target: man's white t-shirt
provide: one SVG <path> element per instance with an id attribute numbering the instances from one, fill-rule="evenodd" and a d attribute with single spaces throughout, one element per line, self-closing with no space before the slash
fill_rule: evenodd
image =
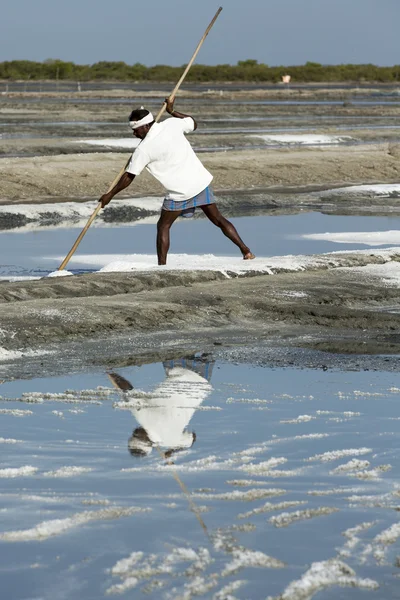
<path id="1" fill-rule="evenodd" d="M 145 167 L 164 187 L 167 191 L 167 199 L 182 201 L 189 199 L 199 194 L 211 183 L 213 176 L 205 168 L 196 155 L 184 134 L 194 131 L 194 121 L 190 116 L 182 119 L 176 118 L 169 118 L 161 123 L 154 123 L 146 136 L 135 151 L 126 170 L 133 175 L 139 175 Z"/>

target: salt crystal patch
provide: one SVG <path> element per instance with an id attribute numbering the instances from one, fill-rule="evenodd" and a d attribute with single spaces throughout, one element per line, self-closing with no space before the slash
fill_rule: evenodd
<path id="1" fill-rule="evenodd" d="M 59 535 L 79 526 L 97 520 L 109 520 L 132 515 L 135 513 L 150 511 L 152 509 L 136 508 L 137 507 L 125 508 L 116 507 L 97 511 L 86 511 L 74 514 L 72 517 L 61 519 L 56 519 L 42 522 L 30 529 L 11 531 L 0 533 L 0 540 L 12 542 L 23 541 L 42 540 Z"/>
<path id="2" fill-rule="evenodd" d="M 47 277 L 51 278 L 58 277 L 62 277 L 69 276 L 73 275 L 73 273 L 67 270 L 57 270 L 48 274 Z"/>
<path id="3" fill-rule="evenodd" d="M 372 522 L 365 522 L 352 528 L 350 528 L 343 532 L 343 536 L 349 539 L 352 539 L 355 535 L 364 531 L 372 527 L 376 524 L 376 521 Z"/>
<path id="4" fill-rule="evenodd" d="M 13 360 L 22 357 L 23 353 L 20 351 L 14 351 L 8 350 L 2 347 L 0 347 L 0 361 L 4 361 Z"/>
<path id="5" fill-rule="evenodd" d="M 253 567 L 274 568 L 284 568 L 285 563 L 262 552 L 249 550 L 244 548 L 237 548 L 232 551 L 233 560 L 225 565 L 225 567 L 222 572 L 222 577 L 228 576 L 243 568 Z"/>
<path id="6" fill-rule="evenodd" d="M 381 544 L 390 545 L 394 544 L 398 540 L 400 536 L 400 523 L 395 523 L 389 528 L 383 531 L 377 535 L 374 541 Z"/>
<path id="7" fill-rule="evenodd" d="M 285 502 L 275 503 L 267 502 L 262 506 L 247 512 L 238 514 L 237 518 L 240 519 L 248 518 L 256 515 L 279 510 L 284 510 L 288 508 L 292 508 L 301 505 L 307 504 L 307 501 L 287 501 Z"/>
<path id="8" fill-rule="evenodd" d="M 87 498 L 82 500 L 82 504 L 85 505 L 99 506 L 104 505 L 102 506 L 107 506 L 111 504 L 110 500 L 101 498 Z"/>
<path id="9" fill-rule="evenodd" d="M 99 146 L 105 148 L 116 148 L 130 150 L 134 150 L 139 144 L 139 140 L 134 138 L 130 139 L 126 138 L 105 138 L 103 139 L 85 139 L 77 140 L 72 143 L 77 144 L 85 144 L 95 146 Z"/>
<path id="10" fill-rule="evenodd" d="M 185 547 L 177 547 L 168 555 L 165 561 L 164 565 L 171 565 L 178 564 L 182 562 L 192 562 L 192 565 L 187 573 L 191 571 L 199 570 L 204 571 L 207 566 L 212 563 L 212 559 L 209 550 L 201 547 L 196 552 L 194 549 Z"/>
<path id="11" fill-rule="evenodd" d="M 268 482 L 264 481 L 238 479 L 237 479 L 235 480 L 229 480 L 225 482 L 229 485 L 230 485 L 238 487 L 251 487 L 252 485 L 256 485 L 263 486 L 268 484 Z"/>
<path id="12" fill-rule="evenodd" d="M 289 424 L 294 424 L 308 422 L 316 419 L 316 417 L 308 415 L 299 415 L 297 418 L 288 420 L 281 420 L 280 423 Z"/>
<path id="13" fill-rule="evenodd" d="M 375 581 L 370 579 L 362 579 L 358 578 L 353 570 L 346 564 L 336 559 L 331 559 L 326 561 L 318 562 L 312 564 L 310 569 L 298 580 L 292 582 L 279 597 L 269 597 L 268 600 L 309 600 L 318 592 L 333 586 L 337 586 L 346 587 L 375 590 L 379 588 L 379 584 Z"/>
<path id="14" fill-rule="evenodd" d="M 296 145 L 307 146 L 339 144 L 353 140 L 353 138 L 349 136 L 342 136 L 322 134 L 255 134 L 250 136 L 252 137 L 261 138 L 268 144 Z"/>
<path id="15" fill-rule="evenodd" d="M 307 234 L 303 234 L 301 238 L 318 241 L 328 241 L 341 244 L 361 244 L 369 246 L 378 246 L 395 245 L 400 243 L 400 232 L 395 230 L 390 231 L 362 232 L 319 233 Z M 379 270 L 380 265 L 371 265 L 371 267 L 375 267 Z M 361 267 L 356 270 L 366 269 L 366 267 Z"/>
<path id="16" fill-rule="evenodd" d="M 101 267 L 99 272 L 123 272 L 155 270 L 164 272 L 169 271 L 178 271 L 208 270 L 221 272 L 228 277 L 227 271 L 239 274 L 256 271 L 261 273 L 274 274 L 274 269 L 294 271 L 302 271 L 315 264 L 315 259 L 306 255 L 290 255 L 282 257 L 259 257 L 251 261 L 244 261 L 241 257 L 205 255 L 170 254 L 168 258 L 168 264 L 164 266 L 159 266 L 155 255 L 136 254 L 130 255 L 113 254 L 104 255 L 79 255 L 79 264 L 83 264 Z M 63 257 L 52 257 L 58 260 Z"/>
<path id="17" fill-rule="evenodd" d="M 234 456 L 241 456 L 241 457 L 245 456 L 249 456 L 251 457 L 256 454 L 260 454 L 266 452 L 268 449 L 268 447 L 264 445 L 262 446 L 253 446 L 249 448 L 234 453 Z"/>
<path id="18" fill-rule="evenodd" d="M 211 574 L 206 579 L 201 576 L 197 576 L 193 578 L 193 580 L 185 584 L 184 587 L 183 594 L 179 596 L 175 596 L 175 600 L 188 600 L 196 596 L 203 596 L 217 585 L 217 574 Z"/>
<path id="19" fill-rule="evenodd" d="M 244 580 L 237 580 L 233 582 L 226 585 L 217 592 L 215 594 L 213 597 L 213 600 L 235 600 L 232 594 L 236 591 L 246 583 L 248 583 Z"/>
<path id="20" fill-rule="evenodd" d="M 347 464 L 340 465 L 330 472 L 330 474 L 334 474 L 347 473 L 358 470 L 363 469 L 367 469 L 370 465 L 370 461 L 363 461 L 356 459 L 351 459 Z"/>
<path id="21" fill-rule="evenodd" d="M 276 516 L 271 517 L 268 522 L 272 523 L 275 527 L 286 527 L 291 524 L 298 521 L 303 520 L 310 519 L 321 516 L 329 515 L 339 511 L 339 509 L 332 507 L 320 507 L 315 509 L 307 509 L 300 511 L 300 510 L 289 513 L 286 512 Z"/>
<path id="22" fill-rule="evenodd" d="M 245 492 L 237 491 L 230 492 L 226 493 L 215 494 L 211 493 L 208 494 L 204 493 L 196 493 L 191 496 L 198 498 L 217 499 L 237 501 L 252 501 L 266 497 L 272 497 L 282 495 L 286 493 L 286 490 L 273 488 L 271 489 L 252 489 Z"/>
<path id="23" fill-rule="evenodd" d="M 123 583 L 119 584 L 115 584 L 107 589 L 106 592 L 107 595 L 120 594 L 124 593 L 134 588 L 139 582 L 139 580 L 135 577 L 127 577 Z"/>
<path id="24" fill-rule="evenodd" d="M 308 495 L 321 496 L 327 496 L 332 495 L 352 493 L 354 494 L 363 491 L 363 488 L 351 487 L 340 487 L 331 489 L 323 490 L 312 490 L 307 492 Z"/>
<path id="25" fill-rule="evenodd" d="M 358 390 L 354 390 L 353 393 L 355 396 L 368 397 L 383 397 L 386 395 L 385 394 L 377 392 L 369 392 Z"/>
<path id="26" fill-rule="evenodd" d="M 134 566 L 144 557 L 144 553 L 140 551 L 138 552 L 133 552 L 126 558 L 120 560 L 112 567 L 111 571 L 112 575 L 126 575 L 132 568 Z"/>
<path id="27" fill-rule="evenodd" d="M 76 476 L 93 471 L 93 468 L 87 467 L 69 466 L 65 466 L 53 471 L 44 472 L 43 475 L 44 477 L 63 478 L 73 477 Z"/>
<path id="28" fill-rule="evenodd" d="M 52 411 L 51 411 L 54 415 L 59 417 L 62 418 L 64 417 L 64 413 L 62 411 L 58 411 L 54 410 Z"/>
<path id="29" fill-rule="evenodd" d="M 31 466 L 27 465 L 19 468 L 10 468 L 0 469 L 0 478 L 13 478 L 26 476 L 30 476 L 34 474 L 38 471 L 38 468 Z"/>
<path id="30" fill-rule="evenodd" d="M 357 456 L 367 454 L 372 452 L 372 449 L 368 448 L 360 448 L 356 449 L 348 449 L 329 451 L 321 454 L 315 455 L 305 460 L 308 461 L 316 461 L 327 462 L 334 461 L 347 456 Z"/>
<path id="31" fill-rule="evenodd" d="M 354 476 L 356 478 L 364 480 L 377 480 L 381 479 L 382 473 L 389 471 L 393 468 L 389 464 L 387 465 L 379 465 L 374 468 L 369 470 L 353 471 L 347 474 L 350 476 Z"/>
<path id="32" fill-rule="evenodd" d="M 31 415 L 34 413 L 30 410 L 16 409 L 0 409 L 0 414 L 5 414 L 20 417 L 29 416 L 27 415 Z"/>
<path id="33" fill-rule="evenodd" d="M 146 272 L 155 270 L 156 272 L 181 271 L 217 271 L 229 278 L 231 273 L 239 274 L 254 273 L 276 274 L 282 272 L 296 272 L 322 268 L 334 268 L 344 266 L 348 264 L 346 257 L 342 259 L 343 252 L 334 252 L 319 256 L 299 255 L 290 255 L 275 257 L 257 257 L 252 261 L 245 261 L 239 257 L 204 255 L 169 254 L 168 265 L 159 266 L 155 255 L 133 254 L 113 254 L 81 255 L 77 258 L 72 258 L 71 262 L 76 261 L 82 264 L 100 267 L 101 272 Z M 398 252 L 398 247 L 379 250 L 379 257 L 387 261 L 395 258 Z M 358 250 L 344 253 L 358 255 L 371 256 L 371 250 Z M 61 260 L 65 257 L 51 257 L 56 260 Z M 377 255 L 376 249 L 373 254 Z"/>
<path id="34" fill-rule="evenodd" d="M 348 539 L 342 549 L 339 550 L 339 555 L 342 557 L 351 557 L 352 553 L 354 549 L 361 541 L 357 535 L 367 530 L 376 525 L 376 521 L 374 522 L 364 522 L 357 526 L 348 529 L 341 534 Z"/>
<path id="35" fill-rule="evenodd" d="M 357 185 L 331 189 L 318 192 L 314 192 L 314 194 L 318 194 L 320 196 L 332 195 L 355 194 L 367 194 L 373 196 L 387 196 L 394 193 L 400 193 L 400 184 L 366 184 L 362 185 Z"/>
<path id="36" fill-rule="evenodd" d="M 46 350 L 23 350 L 25 351 L 17 350 L 8 350 L 0 346 L 0 362 L 13 360 L 18 359 L 24 357 L 39 356 L 44 355 L 52 353 Z"/>
<path id="37" fill-rule="evenodd" d="M 276 458 L 272 457 L 271 459 L 255 464 L 252 463 L 241 466 L 240 469 L 250 474 L 263 474 L 270 471 L 279 465 L 287 463 L 287 459 L 283 457 Z"/>

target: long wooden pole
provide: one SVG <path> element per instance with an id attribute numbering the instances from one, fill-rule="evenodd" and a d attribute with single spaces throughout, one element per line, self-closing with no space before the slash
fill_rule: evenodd
<path id="1" fill-rule="evenodd" d="M 170 95 L 170 99 L 174 100 L 177 93 L 188 73 L 192 65 L 196 58 L 198 53 L 206 38 L 222 10 L 222 7 L 220 7 L 207 28 L 196 49 L 191 59 L 185 69 L 181 77 Z M 101 209 L 101 203 L 99 202 L 96 208 L 88 220 L 85 226 L 79 235 L 71 249 L 57 270 L 64 270 L 66 266 L 75 252 L 81 241 L 94 220 Z M 108 188 L 107 193 L 115 186 L 125 171 L 131 159 L 129 156 L 129 159 Z M 164 102 L 155 120 L 157 122 L 165 112 L 166 108 L 166 103 Z"/>

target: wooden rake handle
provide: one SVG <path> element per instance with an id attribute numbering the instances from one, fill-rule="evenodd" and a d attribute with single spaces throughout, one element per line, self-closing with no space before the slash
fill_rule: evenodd
<path id="1" fill-rule="evenodd" d="M 213 18 L 196 48 L 196 49 L 191 59 L 185 69 L 181 77 L 170 95 L 170 99 L 174 99 L 177 93 L 188 73 L 192 65 L 196 58 L 198 53 L 206 38 L 222 10 L 222 7 L 220 7 Z M 71 249 L 57 270 L 64 270 L 66 266 L 75 252 L 84 236 L 101 209 L 101 203 L 98 203 L 98 205 L 88 220 L 85 226 L 77 238 Z M 125 165 L 115 178 L 107 190 L 107 194 L 115 186 L 125 171 L 131 159 L 130 156 Z M 161 117 L 164 113 L 166 109 L 166 103 L 164 102 L 162 107 L 156 117 L 155 121 L 158 122 Z"/>

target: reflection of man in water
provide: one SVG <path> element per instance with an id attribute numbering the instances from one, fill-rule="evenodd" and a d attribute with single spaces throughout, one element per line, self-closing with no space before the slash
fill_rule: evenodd
<path id="1" fill-rule="evenodd" d="M 166 377 L 163 383 L 156 387 L 146 400 L 145 406 L 130 409 L 140 426 L 133 431 L 128 443 L 129 452 L 134 456 L 144 456 L 151 453 L 153 446 L 163 449 L 166 457 L 179 450 L 190 448 L 196 439 L 195 433 L 187 430 L 187 426 L 196 410 L 211 392 L 212 388 L 210 381 L 214 363 L 205 357 L 167 361 L 163 363 Z"/>

